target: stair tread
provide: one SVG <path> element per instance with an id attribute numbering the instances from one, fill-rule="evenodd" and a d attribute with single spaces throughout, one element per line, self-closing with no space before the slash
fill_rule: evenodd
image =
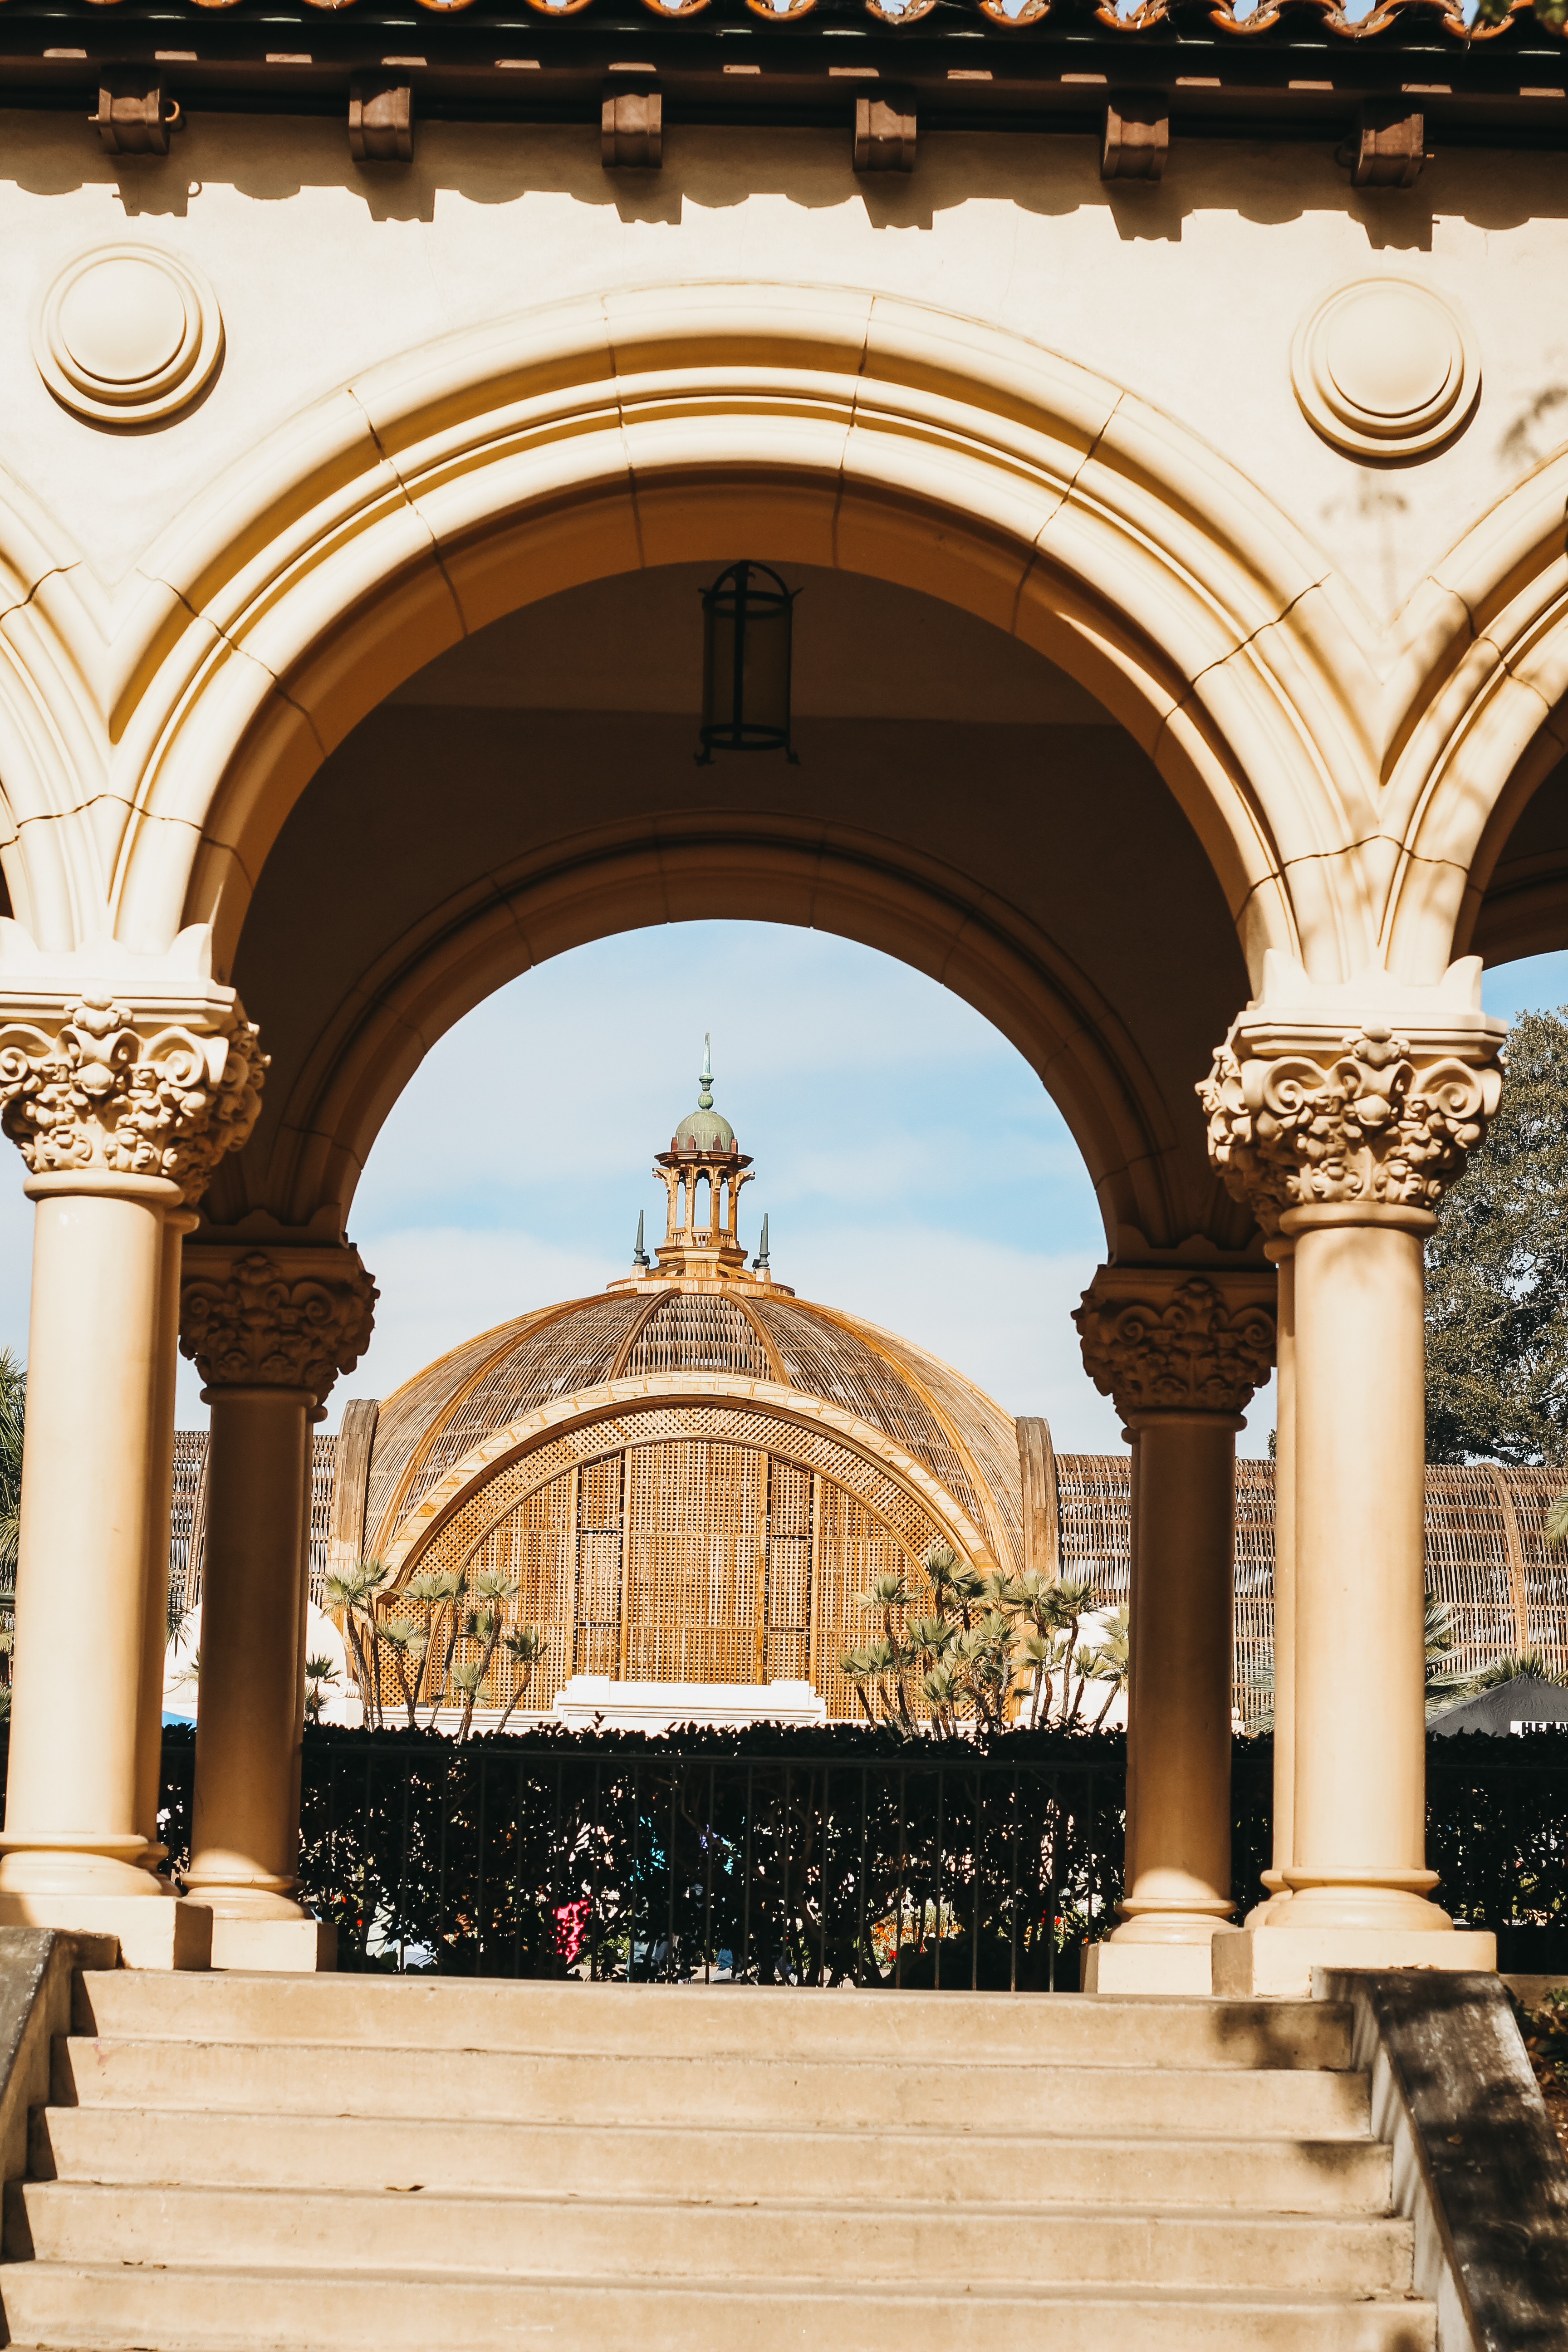
<path id="1" fill-rule="evenodd" d="M 783 2294 L 804 2300 L 921 2304 L 949 2299 L 998 2305 L 1098 2303 L 1119 2307 L 1181 2305 L 1325 2310 L 1371 2304 L 1423 2309 L 1425 2299 L 1414 2294 L 1213 2285 L 1014 2281 L 1000 2285 L 963 2276 L 909 2284 L 890 2279 L 838 2282 L 812 2273 L 729 2274 L 717 2281 L 626 2272 L 533 2273 L 466 2272 L 462 2280 L 425 2268 L 367 2268 L 354 2271 L 355 2289 L 430 2288 L 449 2295 L 478 2287 L 524 2294 L 566 2286 L 617 2294 L 650 2294 L 714 2300 L 731 2295 L 774 2298 Z M 305 2286 L 316 2284 L 320 2274 L 305 2266 L 25 2260 L 0 2257 L 0 2294 L 28 2275 L 76 2276 L 105 2281 L 155 2274 L 209 2289 L 219 2279 L 247 2286 L 288 2281 Z"/>
<path id="2" fill-rule="evenodd" d="M 627 2052 L 598 2042 L 566 2044 L 552 2041 L 451 2044 L 384 2041 L 364 2045 L 346 2039 L 272 2034 L 264 2041 L 242 2035 L 217 2033 L 167 2034 L 73 2032 L 55 2039 L 79 2048 L 158 2053 L 216 2051 L 322 2054 L 446 2057 L 470 2055 L 500 2059 L 582 2060 L 622 2066 L 641 2064 L 709 2068 L 716 2063 L 775 2068 L 802 2066 L 883 2076 L 899 2053 L 876 2051 L 858 2055 L 834 2049 L 798 2051 L 707 2044 L 687 2051 L 647 2047 Z M 1365 2070 L 1321 2064 L 1268 2067 L 1205 2062 L 1163 2066 L 1075 2053 L 1061 2058 L 1028 2052 L 979 2055 L 955 2046 L 950 2053 L 921 2053 L 918 2063 L 921 2072 L 1074 2073 L 1123 2076 L 1159 2073 L 1183 2077 L 1213 2077 L 1230 2082 L 1259 2075 L 1301 2077 L 1353 2075 Z"/>
<path id="3" fill-rule="evenodd" d="M 1022 2126 L 903 2123 L 847 2125 L 837 2120 L 814 2125 L 786 2118 L 763 2124 L 631 2118 L 626 2120 L 445 2116 L 424 2112 L 398 2113 L 379 2109 L 364 2116 L 324 2114 L 314 2119 L 331 2126 L 358 2125 L 381 2136 L 389 2130 L 512 2132 L 521 2130 L 575 2140 L 584 2137 L 754 2140 L 760 2143 L 841 2141 L 859 2147 L 878 2138 L 900 2146 L 913 2141 L 1037 2148 L 1192 2147 L 1245 2150 L 1259 2147 L 1328 2152 L 1380 2145 L 1373 2135 L 1328 2136 L 1257 2129 L 1226 2132 L 1142 2130 L 1127 2127 L 1058 2131 Z M 52 2102 L 31 2106 L 30 2116 L 136 2116 L 170 2121 L 299 2126 L 300 2117 L 291 2111 L 238 2106 L 191 2107 L 137 2100 L 96 2099 L 89 2107 L 67 2107 Z"/>
<path id="4" fill-rule="evenodd" d="M 963 2200 L 780 2197 L 728 2199 L 652 2192 L 602 2195 L 563 2189 L 449 2189 L 389 2183 L 380 2188 L 139 2180 L 129 2181 L 31 2179 L 10 2185 L 28 2195 L 118 2196 L 146 2193 L 170 2198 L 294 2200 L 318 2208 L 329 2202 L 374 2202 L 418 2194 L 424 2208 L 448 2203 L 467 2210 L 478 2206 L 549 2210 L 568 2203 L 577 2211 L 614 2213 L 631 2206 L 643 2212 L 720 2210 L 763 2216 L 780 2213 L 908 2221 L 963 2221 L 979 2215 L 990 2221 L 1088 2222 L 1198 2222 L 1216 2228 L 1249 2223 L 1284 2224 L 1314 2231 L 1328 2226 L 1406 2230 L 1410 2224 L 1391 2212 L 1302 2213 L 1291 2208 L 1262 2205 L 1216 2210 L 1213 2205 L 1010 2199 Z"/>

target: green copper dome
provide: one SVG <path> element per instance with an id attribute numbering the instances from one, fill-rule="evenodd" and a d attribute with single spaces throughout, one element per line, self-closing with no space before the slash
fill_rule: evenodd
<path id="1" fill-rule="evenodd" d="M 676 1150 L 694 1149 L 701 1152 L 727 1154 L 734 1150 L 735 1135 L 728 1120 L 713 1109 L 710 1038 L 705 1035 L 704 1063 L 700 1080 L 699 1108 L 681 1120 L 673 1138 Z"/>

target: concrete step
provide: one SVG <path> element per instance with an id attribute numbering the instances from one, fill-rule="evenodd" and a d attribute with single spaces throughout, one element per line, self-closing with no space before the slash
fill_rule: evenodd
<path id="1" fill-rule="evenodd" d="M 77 1980 L 76 2032 L 121 2039 L 323 2042 L 337 2046 L 637 2054 L 651 2044 L 668 2056 L 882 2057 L 924 2063 L 935 2044 L 1017 2055 L 1033 2063 L 1105 2065 L 1130 2069 L 1342 2069 L 1349 2065 L 1349 2011 L 1331 2003 L 922 1992 L 805 1991 L 789 1988 L 616 1985 L 322 1975 L 300 1977 L 126 1971 L 86 1974 Z"/>
<path id="2" fill-rule="evenodd" d="M 369 2063 L 363 2050 L 307 2044 L 62 2038 L 55 2045 L 50 2102 L 367 2116 L 447 2115 L 563 2123 L 591 2117 L 647 2122 L 947 2126 L 960 2114 L 979 2129 L 1037 2126 L 1060 2132 L 1141 2131 L 1326 2138 L 1365 2136 L 1370 2125 L 1367 2079 L 1345 2073 L 1031 2065 L 1002 2052 L 991 2063 L 965 2058 L 966 2037 L 943 2035 L 919 2064 L 892 2065 L 876 2058 L 803 2060 L 643 2053 L 540 2055 L 480 2049 L 385 2050 Z"/>
<path id="3" fill-rule="evenodd" d="M 1174 2286 L 1269 2289 L 1363 2296 L 1407 2291 L 1413 2277 L 1413 2225 L 1390 2218 L 1050 2208 L 1023 2202 L 963 2208 L 910 2203 L 709 2203 L 523 2196 L 117 2186 L 22 2181 L 5 2189 L 5 2252 L 15 2261 L 142 2263 L 152 2248 L 170 2250 L 189 2269 L 276 2265 L 307 2271 L 398 2270 L 428 2275 L 609 2276 L 626 2269 L 648 2278 L 929 2282 L 984 2278 L 993 2284 L 1116 2284 L 1132 2277 Z"/>
<path id="4" fill-rule="evenodd" d="M 696 2126 L 510 2123 L 320 2116 L 303 2132 L 295 2116 L 94 2106 L 37 2108 L 31 2118 L 28 2170 L 37 2179 L 361 2189 L 420 2187 L 426 2191 L 527 2191 L 546 2181 L 557 2196 L 666 2194 L 673 2182 L 689 2200 L 805 2198 L 983 2202 L 999 2194 L 1052 2203 L 1251 2206 L 1285 2212 L 1386 2212 L 1392 2198 L 1392 2151 L 1376 2140 L 1044 2136 L 1018 2131 L 777 2129 Z"/>
<path id="5" fill-rule="evenodd" d="M 0 2299 L 13 2346 L 88 2352 L 358 2352 L 369 2341 L 389 2352 L 427 2352 L 431 2343 L 461 2343 L 468 2352 L 513 2352 L 525 2337 L 602 2344 L 611 2352 L 684 2352 L 721 2344 L 739 2352 L 841 2352 L 845 2343 L 895 2339 L 903 2352 L 1104 2352 L 1108 2341 L 1147 2352 L 1436 2352 L 1434 2307 L 1404 2298 L 1373 2301 L 1319 2295 L 1196 2293 L 1135 2287 L 1005 2292 L 963 2279 L 917 2291 L 883 2283 L 826 2289 L 810 2281 L 731 2280 L 710 2287 L 626 2275 L 537 2283 L 422 2279 L 394 2272 L 345 2273 L 169 2268 L 146 2248 L 141 2264 L 0 2263 Z"/>

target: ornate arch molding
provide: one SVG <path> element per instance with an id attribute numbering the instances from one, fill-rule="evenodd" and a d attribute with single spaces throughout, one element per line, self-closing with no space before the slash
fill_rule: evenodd
<path id="1" fill-rule="evenodd" d="M 117 872 L 116 935 L 155 953 L 185 924 L 211 922 L 226 971 L 255 879 L 289 808 L 327 751 L 397 683 L 462 635 L 524 603 L 607 572 L 731 552 L 738 527 L 778 557 L 879 574 L 921 586 L 1014 633 L 1080 677 L 1152 756 L 1206 846 L 1256 972 L 1271 945 L 1331 978 L 1364 963 L 1376 914 L 1355 845 L 1372 834 L 1377 752 L 1365 717 L 1374 701 L 1356 608 L 1315 549 L 1214 450 L 1133 396 L 1022 339 L 892 298 L 832 289 L 746 284 L 644 289 L 537 311 L 464 333 L 379 367 L 289 423 L 170 528 L 142 568 L 169 599 L 116 760 L 132 815 Z"/>
<path id="2" fill-rule="evenodd" d="M 834 1405 L 783 1386 L 725 1375 L 676 1373 L 604 1384 L 558 1400 L 500 1431 L 458 1463 L 398 1524 L 382 1555 L 401 1584 L 466 1508 L 473 1508 L 473 1526 L 463 1529 L 463 1540 L 476 1545 L 523 1497 L 577 1463 L 626 1446 L 699 1433 L 766 1447 L 832 1476 L 908 1549 L 908 1538 L 899 1531 L 912 1502 L 979 1569 L 993 1571 L 998 1564 L 987 1539 L 958 1503 L 920 1463 L 877 1428 Z M 706 1409 L 715 1423 L 711 1431 L 693 1432 L 692 1412 Z"/>
<path id="3" fill-rule="evenodd" d="M 1497 503 L 1433 572 L 1399 617 L 1395 667 L 1387 691 L 1391 719 L 1384 826 L 1392 872 L 1382 939 L 1388 965 L 1416 981 L 1435 980 L 1453 959 L 1470 951 L 1484 900 L 1510 835 L 1530 796 L 1568 749 L 1568 450 L 1549 460 Z M 1542 908 L 1523 905 L 1499 928 L 1510 953 L 1531 951 Z M 1545 903 L 1550 915 L 1568 907 L 1568 890 L 1554 883 Z"/>
<path id="4" fill-rule="evenodd" d="M 1173 1245 L 1191 1233 L 1212 1231 L 1217 1245 L 1241 1246 L 1247 1223 L 1179 1135 L 1166 1096 L 1121 1017 L 1076 963 L 1016 910 L 900 845 L 840 829 L 690 818 L 647 833 L 634 828 L 564 844 L 497 872 L 437 911 L 353 982 L 328 1019 L 279 1115 L 264 1164 L 247 1154 L 224 1165 L 208 1197 L 208 1215 L 226 1227 L 261 1209 L 289 1229 L 307 1228 L 326 1210 L 342 1225 L 377 1132 L 420 1062 L 444 1032 L 492 992 L 539 962 L 609 932 L 700 915 L 785 921 L 848 937 L 894 955 L 963 995 L 1019 1048 L 1060 1107 L 1097 1186 L 1110 1246 Z"/>

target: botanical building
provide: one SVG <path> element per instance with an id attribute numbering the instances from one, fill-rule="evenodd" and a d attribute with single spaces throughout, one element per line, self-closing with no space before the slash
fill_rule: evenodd
<path id="1" fill-rule="evenodd" d="M 310 1597 L 320 1606 L 328 1574 L 369 1555 L 395 1571 L 381 1613 L 394 1624 L 424 1625 L 429 1611 L 401 1597 L 416 1579 L 497 1574 L 508 1584 L 507 1623 L 537 1627 L 542 1645 L 524 1675 L 502 1645 L 491 1644 L 474 1723 L 542 1713 L 580 1675 L 623 1684 L 751 1686 L 728 1696 L 742 1713 L 798 1708 L 799 1698 L 758 1685 L 805 1685 L 832 1718 L 856 1718 L 858 1701 L 839 1660 L 875 1629 L 858 1598 L 889 1571 L 921 1595 L 923 1555 L 944 1543 L 982 1570 L 1014 1577 L 1028 1568 L 1089 1583 L 1093 1609 L 1126 1604 L 1131 1588 L 1131 1486 L 1126 1457 L 1057 1454 L 1044 1421 L 1016 1418 L 957 1370 L 909 1340 L 796 1294 L 773 1277 L 766 1247 L 750 1266 L 738 1231 L 739 1196 L 752 1169 L 712 1097 L 706 1069 L 700 1100 L 655 1163 L 669 1193 L 666 1238 L 605 1294 L 534 1309 L 476 1337 L 416 1375 L 385 1402 L 351 1401 L 341 1434 L 312 1440 Z M 1558 1671 L 1568 1669 L 1568 1559 L 1544 1539 L 1544 1519 L 1562 1472 L 1479 1465 L 1426 1472 L 1426 1578 L 1454 1625 L 1453 1670 L 1473 1672 L 1509 1650 L 1537 1651 Z M 1277 1491 L 1271 1461 L 1237 1460 L 1234 1509 L 1233 1704 L 1243 1724 L 1273 1704 Z M 191 1432 L 178 1441 L 173 1585 L 188 1604 L 199 1598 L 204 1545 L 205 1441 Z M 398 1719 L 396 1664 L 388 1647 L 379 1661 L 388 1720 Z M 477 1656 L 480 1644 L 459 1637 L 456 1663 Z"/>

